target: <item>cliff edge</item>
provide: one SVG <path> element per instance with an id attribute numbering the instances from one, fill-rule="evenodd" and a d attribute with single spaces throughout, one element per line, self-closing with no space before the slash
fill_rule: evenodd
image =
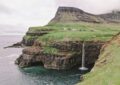
<path id="1" fill-rule="evenodd" d="M 88 13 L 80 9 L 72 7 L 59 7 L 57 12 L 55 16 L 50 22 L 50 23 L 54 23 L 58 22 L 56 23 L 61 22 L 63 23 L 68 22 L 87 22 L 96 23 L 100 23 L 104 22 L 104 20 L 98 16 L 97 16 L 93 14 Z"/>
<path id="2" fill-rule="evenodd" d="M 96 62 L 96 63 L 91 72 L 86 75 L 85 74 L 85 79 L 84 81 L 79 83 L 78 85 L 119 85 L 120 83 L 120 73 L 119 75 L 120 69 L 120 56 L 119 58 L 120 54 L 120 33 L 117 34 L 117 35 L 113 37 L 110 41 L 103 46 L 100 53 L 99 58 Z"/>
<path id="3" fill-rule="evenodd" d="M 55 16 L 50 22 L 51 23 L 58 23 L 59 22 L 64 23 L 69 22 L 67 23 L 72 22 L 82 22 L 97 23 L 120 23 L 120 12 L 118 11 L 113 11 L 109 13 L 97 15 L 89 13 L 86 12 L 78 8 L 72 7 L 59 7 L 57 12 Z"/>

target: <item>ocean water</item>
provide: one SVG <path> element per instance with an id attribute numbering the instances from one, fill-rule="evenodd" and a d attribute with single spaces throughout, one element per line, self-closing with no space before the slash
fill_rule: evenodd
<path id="1" fill-rule="evenodd" d="M 15 59 L 19 57 L 19 56 L 22 52 L 22 48 L 9 48 L 5 49 L 2 47 L 5 47 L 15 43 L 16 42 L 20 41 L 22 38 L 22 36 L 15 35 L 11 35 L 7 36 L 3 35 L 5 36 L 0 36 L 0 85 L 73 85 L 77 83 L 78 81 L 79 83 L 80 77 L 80 70 L 79 72 L 78 68 L 70 69 L 72 70 L 62 71 L 52 70 L 48 70 L 41 66 L 26 68 L 22 69 L 18 67 L 18 66 L 14 64 Z"/>

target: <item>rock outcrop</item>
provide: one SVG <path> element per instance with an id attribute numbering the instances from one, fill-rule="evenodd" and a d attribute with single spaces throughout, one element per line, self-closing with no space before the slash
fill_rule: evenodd
<path id="1" fill-rule="evenodd" d="M 103 57 L 101 57 L 97 60 L 95 65 L 94 68 L 98 67 L 102 67 L 107 64 L 108 64 L 111 58 L 108 57 L 111 56 L 109 51 L 107 55 L 107 52 L 108 47 L 109 47 L 115 44 L 116 46 L 117 44 L 119 49 L 120 43 L 120 31 L 117 35 L 113 36 L 113 38 L 108 42 L 103 45 L 101 49 L 101 55 L 99 55 Z M 103 56 L 103 53 L 105 53 L 106 55 Z M 115 55 L 112 55 L 112 59 L 113 57 Z"/>
<path id="2" fill-rule="evenodd" d="M 21 67 L 27 67 L 36 65 L 40 65 L 42 64 L 45 68 L 50 69 L 59 69 L 57 70 L 64 69 L 69 69 L 77 65 L 80 65 L 81 64 L 81 60 L 82 52 L 81 54 L 82 48 L 82 42 L 80 41 L 71 41 L 67 42 L 61 42 L 53 43 L 51 46 L 54 48 L 59 49 L 59 53 L 55 54 L 51 54 L 45 53 L 43 52 L 42 45 L 41 47 L 39 43 L 39 47 L 38 45 L 37 47 L 38 43 L 31 47 L 23 50 L 23 54 L 16 60 L 16 64 L 17 64 Z M 85 43 L 85 47 L 86 65 L 87 65 L 95 63 L 95 62 L 98 58 L 98 56 L 100 52 L 101 47 L 103 44 L 103 42 L 87 42 Z"/>
<path id="3" fill-rule="evenodd" d="M 33 45 L 35 40 L 40 36 L 42 36 L 49 33 L 49 32 L 53 30 L 49 29 L 41 29 L 43 30 L 33 31 L 34 32 L 29 31 L 25 34 L 27 35 L 23 37 L 22 44 L 24 44 L 26 46 L 32 46 Z M 31 29 L 30 27 L 29 29 Z M 30 37 L 29 38 L 29 36 L 30 36 Z"/>
<path id="4" fill-rule="evenodd" d="M 111 11 L 113 12 L 109 13 L 98 15 L 107 22 L 118 23 L 120 23 L 120 11 Z"/>
<path id="5" fill-rule="evenodd" d="M 91 14 L 84 11 L 80 9 L 72 7 L 59 7 L 57 12 L 55 16 L 51 21 L 50 23 L 57 22 L 57 23 L 60 22 L 64 23 L 67 22 L 83 22 L 98 23 L 120 23 L 120 12 L 118 11 L 113 11 L 109 13 L 97 15 Z"/>
<path id="6" fill-rule="evenodd" d="M 120 81 L 119 82 L 120 74 L 119 76 L 120 70 L 120 33 L 119 33 L 113 37 L 110 41 L 104 44 L 102 48 L 100 53 L 99 58 L 96 62 L 91 72 L 90 72 L 86 75 L 84 75 L 84 81 L 80 82 L 76 85 L 106 85 L 104 84 L 108 85 L 112 83 L 114 85 L 119 85 Z M 100 80 L 97 82 L 95 81 Z"/>
<path id="7" fill-rule="evenodd" d="M 77 8 L 71 7 L 59 7 L 57 12 L 54 18 L 52 19 L 50 23 L 53 23 L 58 22 L 56 23 L 61 22 L 63 23 L 68 22 L 85 22 L 98 23 L 102 23 L 104 20 L 98 16 L 96 16 L 96 15 L 85 12 L 84 11 Z"/>

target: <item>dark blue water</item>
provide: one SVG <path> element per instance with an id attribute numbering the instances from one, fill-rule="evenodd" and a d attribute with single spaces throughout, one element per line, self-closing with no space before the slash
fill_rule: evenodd
<path id="1" fill-rule="evenodd" d="M 76 68 L 66 71 L 49 70 L 46 69 L 40 66 L 28 68 L 23 69 L 19 68 L 14 63 L 15 59 L 21 54 L 22 48 L 13 48 L 3 49 L 3 47 L 5 47 L 21 40 L 22 38 L 22 36 L 15 36 L 11 35 L 13 36 L 0 36 L 0 85 L 73 85 L 77 83 L 78 81 L 79 83 L 80 74 L 79 76 L 80 72 L 77 68 Z"/>

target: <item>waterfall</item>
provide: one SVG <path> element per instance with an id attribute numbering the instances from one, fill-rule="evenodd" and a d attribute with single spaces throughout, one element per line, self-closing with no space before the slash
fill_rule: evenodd
<path id="1" fill-rule="evenodd" d="M 83 41 L 82 50 L 82 67 L 81 67 L 78 69 L 85 71 L 89 69 L 85 67 L 85 43 Z"/>
<path id="2" fill-rule="evenodd" d="M 82 67 L 86 66 L 85 65 L 85 44 L 83 42 L 82 51 Z"/>

